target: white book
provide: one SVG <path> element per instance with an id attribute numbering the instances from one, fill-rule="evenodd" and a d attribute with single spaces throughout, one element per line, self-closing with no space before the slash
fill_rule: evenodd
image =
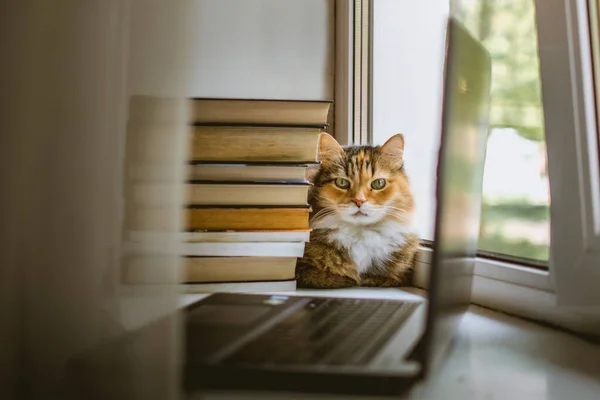
<path id="1" fill-rule="evenodd" d="M 173 262 L 170 257 L 165 259 L 160 257 L 144 255 L 126 257 L 122 265 L 121 277 L 124 283 L 132 285 L 160 285 L 171 284 L 175 282 L 188 284 L 232 282 L 249 282 L 282 281 L 295 279 L 295 269 L 298 257 L 184 257 L 178 262 Z"/>
<path id="2" fill-rule="evenodd" d="M 198 165 L 185 165 L 185 180 L 192 180 L 235 181 L 245 182 L 266 181 L 296 181 L 303 182 L 307 180 L 307 165 L 275 165 L 221 164 L 198 164 Z M 173 179 L 170 170 L 160 164 L 144 163 L 131 163 L 128 167 L 129 178 L 150 181 L 168 181 Z"/>
<path id="3" fill-rule="evenodd" d="M 181 250 L 180 254 L 184 256 L 211 256 L 215 257 L 219 256 L 252 257 L 302 257 L 304 252 L 305 242 L 279 243 L 264 242 L 242 243 L 209 243 L 198 242 L 194 243 L 180 243 Z"/>
<path id="4" fill-rule="evenodd" d="M 166 241 L 169 235 L 174 235 L 169 239 L 184 242 L 309 242 L 311 230 L 283 231 L 269 230 L 271 231 L 212 231 L 184 232 L 168 234 L 163 232 L 143 231 L 134 231 L 129 233 L 128 238 L 132 241 L 148 241 L 152 242 L 161 241 Z"/>
<path id="5" fill-rule="evenodd" d="M 247 243 L 243 242 L 231 243 L 184 242 L 176 244 L 177 254 L 184 256 L 226 257 L 302 257 L 304 252 L 305 242 L 253 242 Z M 152 242 L 130 242 L 124 246 L 125 251 L 130 254 L 144 254 L 148 255 L 164 253 L 164 250 Z"/>
<path id="6" fill-rule="evenodd" d="M 184 191 L 184 202 L 188 205 L 216 206 L 220 205 L 255 206 L 306 206 L 310 184 L 306 182 L 284 183 L 273 182 L 267 183 L 233 183 L 198 181 L 189 181 L 183 184 L 147 182 L 133 184 L 132 199 L 136 204 L 157 206 L 171 204 L 174 194 L 182 187 Z"/>
<path id="7" fill-rule="evenodd" d="M 192 284 L 180 284 L 179 287 L 181 293 L 186 294 L 203 293 L 226 292 L 249 293 L 268 292 L 288 292 L 296 290 L 296 280 L 286 280 L 284 281 L 245 282 L 210 283 Z"/>

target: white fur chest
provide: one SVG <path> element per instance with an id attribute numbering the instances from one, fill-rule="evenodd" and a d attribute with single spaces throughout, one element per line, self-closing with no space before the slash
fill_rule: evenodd
<path id="1" fill-rule="evenodd" d="M 405 244 L 406 240 L 404 235 L 413 231 L 409 225 L 400 224 L 396 222 L 386 222 L 375 227 L 361 226 L 346 224 L 340 226 L 331 233 L 331 238 L 348 250 L 351 257 L 358 267 L 358 271 L 362 274 L 366 272 L 372 267 L 374 263 L 388 259 L 391 254 Z"/>

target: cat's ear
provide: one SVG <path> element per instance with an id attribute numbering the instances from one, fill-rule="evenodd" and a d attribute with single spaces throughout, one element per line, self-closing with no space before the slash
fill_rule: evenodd
<path id="1" fill-rule="evenodd" d="M 380 154 L 395 164 L 402 164 L 403 162 L 404 142 L 404 138 L 403 134 L 399 133 L 390 138 L 384 143 L 380 149 Z"/>
<path id="2" fill-rule="evenodd" d="M 322 163 L 327 163 L 332 162 L 339 159 L 343 157 L 344 150 L 339 144 L 334 137 L 324 132 L 320 134 L 319 141 L 319 158 Z"/>

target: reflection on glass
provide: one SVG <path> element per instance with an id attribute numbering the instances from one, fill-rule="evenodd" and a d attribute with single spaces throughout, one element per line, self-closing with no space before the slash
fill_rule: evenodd
<path id="1" fill-rule="evenodd" d="M 480 39 L 492 57 L 492 81 L 491 116 L 483 190 L 482 216 L 479 245 L 481 251 L 541 261 L 548 261 L 549 241 L 549 192 L 545 150 L 544 130 L 534 5 L 533 0 L 503 0 L 487 1 L 463 0 L 458 3 L 457 14 L 473 35 Z"/>

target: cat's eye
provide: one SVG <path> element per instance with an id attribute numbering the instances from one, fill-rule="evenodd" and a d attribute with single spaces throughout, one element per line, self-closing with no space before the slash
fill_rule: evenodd
<path id="1" fill-rule="evenodd" d="M 371 182 L 371 188 L 375 190 L 380 190 L 384 188 L 386 184 L 386 183 L 385 179 L 377 179 Z"/>
<path id="2" fill-rule="evenodd" d="M 347 189 L 350 187 L 350 183 L 347 179 L 341 178 L 337 178 L 334 182 L 336 186 L 342 189 Z"/>

